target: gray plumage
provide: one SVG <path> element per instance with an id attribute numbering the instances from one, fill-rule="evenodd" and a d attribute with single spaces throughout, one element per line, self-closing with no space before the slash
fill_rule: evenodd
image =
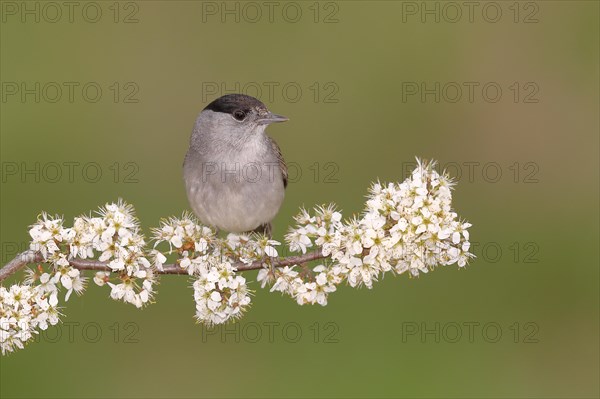
<path id="1" fill-rule="evenodd" d="M 203 223 L 230 232 L 240 233 L 256 230 L 270 234 L 271 228 L 270 223 L 277 213 L 282 203 L 287 182 L 287 168 L 279 147 L 264 131 L 270 123 L 286 121 L 287 118 L 272 114 L 261 101 L 249 96 L 234 94 L 224 96 L 212 102 L 201 112 L 196 120 L 183 166 L 183 171 L 188 199 L 193 211 Z"/>

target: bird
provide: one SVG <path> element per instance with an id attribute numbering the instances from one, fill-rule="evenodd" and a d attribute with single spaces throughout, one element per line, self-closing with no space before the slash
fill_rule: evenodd
<path id="1" fill-rule="evenodd" d="M 269 124 L 288 121 L 287 117 L 272 113 L 259 99 L 244 94 L 226 94 L 212 101 L 201 111 L 196 119 L 183 165 L 183 173 L 188 201 L 194 213 L 203 224 L 232 233 L 245 233 L 256 232 L 272 237 L 272 222 L 279 210 L 283 201 L 288 180 L 287 167 L 279 146 L 265 131 Z"/>

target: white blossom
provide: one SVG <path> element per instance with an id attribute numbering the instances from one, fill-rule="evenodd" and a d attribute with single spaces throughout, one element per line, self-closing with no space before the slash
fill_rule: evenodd
<path id="1" fill-rule="evenodd" d="M 69 266 L 61 267 L 55 276 L 55 280 L 60 282 L 63 287 L 68 290 L 65 296 L 65 301 L 69 301 L 68 300 L 73 291 L 80 295 L 82 294 L 86 287 L 87 279 L 81 275 L 79 270 Z"/>
<path id="2" fill-rule="evenodd" d="M 64 237 L 69 237 L 69 229 L 63 228 L 63 220 L 57 216 L 53 217 L 44 212 L 39 217 L 37 223 L 31 226 L 29 233 L 32 239 L 30 245 L 30 249 L 41 252 L 41 253 L 46 260 L 60 251 L 59 245 L 62 243 Z"/>
<path id="3" fill-rule="evenodd" d="M 10 288 L 0 287 L 0 349 L 3 355 L 16 349 L 21 349 L 34 335 L 38 333 L 37 329 L 45 330 L 48 326 L 57 324 L 59 320 L 56 293 L 46 293 L 34 286 L 14 284 Z"/>
<path id="4" fill-rule="evenodd" d="M 418 166 L 403 183 L 374 184 L 371 188 L 362 217 L 354 217 L 346 222 L 341 222 L 341 214 L 332 206 L 315 208 L 314 216 L 305 210 L 295 217 L 297 225 L 289 230 L 286 240 L 290 250 L 304 253 L 312 246 L 320 247 L 324 256 L 331 256 L 333 263 L 327 270 L 335 270 L 336 284 L 344 280 L 352 287 L 365 286 L 369 288 L 386 272 L 402 273 L 408 271 L 415 277 L 440 265 L 444 266 L 456 263 L 463 268 L 473 256 L 469 251 L 470 246 L 468 229 L 471 224 L 457 220 L 457 215 L 451 208 L 451 190 L 453 183 L 446 174 L 440 175 L 434 168 L 435 164 L 418 161 Z M 275 290 L 289 293 L 301 303 L 322 303 L 324 295 L 316 294 L 318 283 L 314 277 L 316 273 L 314 268 L 309 279 L 296 277 L 296 284 L 285 275 L 277 278 L 277 272 L 271 277 Z M 264 284 L 268 279 L 266 271 L 262 276 Z"/>
<path id="5" fill-rule="evenodd" d="M 110 274 L 109 272 L 97 272 L 94 277 L 93 280 L 97 286 L 104 286 L 108 281 Z"/>
<path id="6" fill-rule="evenodd" d="M 196 303 L 196 317 L 199 322 L 209 325 L 222 324 L 232 319 L 236 319 L 242 316 L 249 306 L 251 301 L 250 292 L 246 284 L 245 278 L 237 275 L 231 264 L 226 262 L 206 268 L 198 277 L 193 285 L 194 291 L 194 299 Z"/>

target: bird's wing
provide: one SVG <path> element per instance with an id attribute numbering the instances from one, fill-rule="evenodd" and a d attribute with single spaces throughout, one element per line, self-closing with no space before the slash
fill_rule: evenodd
<path id="1" fill-rule="evenodd" d="M 279 163 L 279 167 L 283 178 L 284 188 L 288 187 L 287 186 L 288 180 L 288 175 L 287 166 L 284 159 L 279 146 L 278 145 L 271 137 L 268 137 L 269 140 L 273 150 L 275 153 L 277 157 Z"/>

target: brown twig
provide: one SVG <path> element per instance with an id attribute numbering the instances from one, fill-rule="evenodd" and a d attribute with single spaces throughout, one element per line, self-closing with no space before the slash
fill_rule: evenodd
<path id="1" fill-rule="evenodd" d="M 4 280 L 24 267 L 28 264 L 42 262 L 43 258 L 41 253 L 32 250 L 28 250 L 19 254 L 12 260 L 5 265 L 0 271 L 0 281 Z M 272 267 L 283 267 L 306 263 L 314 260 L 326 258 L 319 249 L 302 255 L 279 258 L 272 259 L 270 263 Z M 75 268 L 80 270 L 103 271 L 113 271 L 108 266 L 108 262 L 104 262 L 96 260 L 75 258 L 70 261 L 70 265 Z M 258 261 L 248 264 L 238 261 L 233 265 L 239 271 L 244 271 L 257 270 L 264 267 L 264 261 Z M 187 271 L 176 264 L 165 264 L 162 271 L 155 271 L 159 274 L 169 274 L 178 275 L 187 274 Z"/>

